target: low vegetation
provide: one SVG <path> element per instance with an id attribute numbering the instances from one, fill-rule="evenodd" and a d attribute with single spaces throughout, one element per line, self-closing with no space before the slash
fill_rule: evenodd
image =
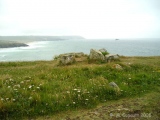
<path id="1" fill-rule="evenodd" d="M 104 56 L 109 54 L 109 52 L 102 52 L 102 53 Z"/>
<path id="2" fill-rule="evenodd" d="M 88 108 L 93 108 L 101 103 L 106 102 L 113 100 L 118 100 L 124 98 L 129 98 L 137 96 L 141 96 L 152 91 L 157 91 L 160 84 L 160 57 L 121 57 L 119 61 L 108 63 L 96 63 L 88 64 L 87 57 L 84 57 L 82 62 L 77 62 L 72 65 L 61 66 L 57 66 L 57 61 L 45 61 L 23 62 L 0 62 L 0 119 L 21 119 L 25 117 L 30 118 L 35 118 L 39 116 L 55 114 L 59 113 L 63 111 L 79 109 Z M 120 91 L 115 90 L 108 84 L 113 81 L 120 87 Z M 121 65 L 122 69 L 114 68 L 115 64 Z"/>

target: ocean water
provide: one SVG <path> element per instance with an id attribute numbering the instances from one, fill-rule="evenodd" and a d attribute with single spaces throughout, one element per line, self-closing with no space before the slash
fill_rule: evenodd
<path id="1" fill-rule="evenodd" d="M 53 41 L 42 41 L 34 42 L 27 44 L 30 46 L 26 47 L 6 48 L 1 48 L 0 51 L 0 61 L 26 61 L 45 60 L 52 60 L 55 55 L 58 55 L 63 53 L 74 52 L 83 52 L 87 54 L 89 54 L 91 48 L 95 49 L 99 49 L 104 48 L 110 53 L 122 55 L 127 56 L 160 56 L 160 39 L 122 39 L 118 40 L 110 39 L 102 39 L 104 40 L 97 39 L 93 39 L 95 40 L 87 39 L 89 40 L 83 39 L 85 40 L 73 40 Z"/>

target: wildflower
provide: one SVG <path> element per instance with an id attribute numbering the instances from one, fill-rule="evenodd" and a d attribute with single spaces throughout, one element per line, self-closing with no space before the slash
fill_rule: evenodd
<path id="1" fill-rule="evenodd" d="M 10 78 L 10 81 L 12 81 L 14 80 Z"/>
<path id="2" fill-rule="evenodd" d="M 30 90 L 32 87 L 32 85 L 30 85 L 29 88 Z"/>
<path id="3" fill-rule="evenodd" d="M 22 84 L 25 82 L 23 81 L 19 82 Z"/>
<path id="4" fill-rule="evenodd" d="M 8 86 L 9 89 L 11 86 Z"/>
<path id="5" fill-rule="evenodd" d="M 72 103 L 75 104 L 75 102 Z"/>
<path id="6" fill-rule="evenodd" d="M 6 100 L 9 100 L 9 98 L 6 98 Z"/>
<path id="7" fill-rule="evenodd" d="M 131 79 L 130 77 L 129 79 Z"/>
<path id="8" fill-rule="evenodd" d="M 127 85 L 127 83 L 123 82 L 124 85 Z"/>
<path id="9" fill-rule="evenodd" d="M 68 95 L 70 92 L 71 91 L 67 91 Z"/>
<path id="10" fill-rule="evenodd" d="M 79 90 L 76 92 L 80 93 L 82 91 Z"/>
<path id="11" fill-rule="evenodd" d="M 1 97 L 1 101 L 4 101 L 3 97 L 2 99 Z"/>
<path id="12" fill-rule="evenodd" d="M 26 82 L 30 82 L 30 80 L 26 80 Z"/>
<path id="13" fill-rule="evenodd" d="M 90 99 L 85 99 L 87 101 Z"/>
<path id="14" fill-rule="evenodd" d="M 32 98 L 33 97 L 29 97 L 30 101 Z"/>
<path id="15" fill-rule="evenodd" d="M 37 89 L 40 89 L 40 87 L 37 87 Z"/>
<path id="16" fill-rule="evenodd" d="M 77 89 L 72 89 L 75 91 L 77 91 Z"/>
<path id="17" fill-rule="evenodd" d="M 20 85 L 18 84 L 13 86 L 16 87 L 20 88 Z"/>
<path id="18" fill-rule="evenodd" d="M 15 99 L 11 99 L 14 101 L 15 101 Z"/>

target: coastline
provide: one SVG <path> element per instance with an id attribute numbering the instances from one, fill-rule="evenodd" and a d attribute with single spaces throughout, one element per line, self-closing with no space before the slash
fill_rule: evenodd
<path id="1" fill-rule="evenodd" d="M 0 48 L 8 48 L 21 47 L 27 47 L 28 45 L 24 43 L 17 42 L 13 41 L 0 41 Z"/>
<path id="2" fill-rule="evenodd" d="M 109 52 L 113 54 L 118 54 L 121 56 L 133 56 L 138 57 L 142 56 L 145 57 L 160 56 L 159 52 L 160 50 L 159 45 L 158 47 L 159 42 L 153 42 L 155 41 L 148 43 L 149 42 L 133 41 L 129 41 L 127 42 L 122 40 L 117 42 L 113 41 L 103 41 L 95 40 L 97 41 L 87 40 L 82 40 L 84 41 L 78 40 L 66 40 L 62 41 L 24 41 L 22 42 L 28 45 L 27 47 L 23 47 L 5 48 L 0 48 L 0 61 L 35 61 L 39 60 L 37 61 L 45 60 L 43 61 L 53 60 L 53 57 L 60 54 L 74 52 L 82 52 L 86 54 L 89 54 L 90 49 L 99 49 L 104 48 Z"/>

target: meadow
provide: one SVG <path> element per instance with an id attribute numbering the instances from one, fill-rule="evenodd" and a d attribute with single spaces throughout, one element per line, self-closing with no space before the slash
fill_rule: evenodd
<path id="1" fill-rule="evenodd" d="M 83 109 L 90 109 L 94 108 L 101 103 L 106 103 L 113 100 L 120 100 L 124 98 L 130 98 L 138 96 L 139 97 L 152 92 L 158 91 L 160 86 L 160 57 L 129 57 L 121 56 L 119 61 L 112 62 L 108 63 L 95 62 L 89 63 L 87 57 L 84 57 L 82 61 L 76 62 L 72 65 L 68 65 L 64 66 L 58 65 L 58 60 L 46 61 L 18 62 L 1 62 L 0 65 L 0 119 L 11 119 L 36 118 L 42 116 L 51 115 L 55 115 L 67 111 L 71 111 Z M 116 90 L 108 84 L 113 81 L 119 86 L 120 90 Z M 115 64 L 121 65 L 122 69 L 114 68 Z"/>

